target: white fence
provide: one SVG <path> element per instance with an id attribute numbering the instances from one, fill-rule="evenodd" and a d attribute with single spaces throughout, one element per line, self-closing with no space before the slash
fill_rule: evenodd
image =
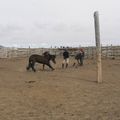
<path id="1" fill-rule="evenodd" d="M 22 57 L 27 57 L 31 55 L 32 54 L 38 54 L 42 55 L 43 52 L 48 51 L 52 54 L 57 54 L 56 50 L 54 49 L 39 48 L 33 48 L 35 49 L 31 48 L 0 48 L 0 58 L 7 58 Z"/>
<path id="2" fill-rule="evenodd" d="M 22 57 L 28 57 L 32 54 L 40 54 L 40 56 L 43 52 L 48 51 L 52 54 L 61 55 L 62 55 L 63 49 L 56 49 L 58 48 L 54 49 L 50 48 L 51 49 L 41 48 L 33 48 L 35 49 L 31 48 L 0 48 L 0 58 L 7 58 Z M 102 58 L 111 58 L 120 59 L 120 46 L 105 46 L 107 47 L 102 47 Z M 93 58 L 93 60 L 96 56 L 96 47 L 85 47 L 83 48 L 85 52 L 85 58 Z M 68 49 L 70 53 L 70 54 L 74 56 L 76 52 L 79 49 L 77 48 L 68 48 Z"/>

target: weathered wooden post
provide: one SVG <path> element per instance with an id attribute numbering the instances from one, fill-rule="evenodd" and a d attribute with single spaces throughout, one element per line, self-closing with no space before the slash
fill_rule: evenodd
<path id="1" fill-rule="evenodd" d="M 99 15 L 98 11 L 95 11 L 94 14 L 94 18 L 95 30 L 95 34 L 96 44 L 97 58 L 97 79 L 98 83 L 101 83 L 102 81 L 102 70 L 101 57 L 101 48 L 100 35 L 99 21 Z"/>

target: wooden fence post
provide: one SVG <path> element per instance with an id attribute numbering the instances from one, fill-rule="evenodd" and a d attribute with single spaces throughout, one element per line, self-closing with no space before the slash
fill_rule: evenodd
<path id="1" fill-rule="evenodd" d="M 99 21 L 99 14 L 97 10 L 95 13 L 94 11 L 94 18 L 95 30 L 95 34 L 96 44 L 97 58 L 97 77 L 98 81 L 97 79 L 98 83 L 100 83 L 102 82 L 102 70 L 101 57 L 101 47 L 100 38 L 100 34 Z"/>

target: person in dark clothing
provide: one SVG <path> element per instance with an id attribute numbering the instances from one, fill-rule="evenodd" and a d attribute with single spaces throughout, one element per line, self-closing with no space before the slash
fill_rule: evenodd
<path id="1" fill-rule="evenodd" d="M 65 49 L 63 53 L 63 58 L 62 67 L 63 69 L 65 65 L 67 69 L 69 62 L 69 52 Z"/>
<path id="2" fill-rule="evenodd" d="M 77 68 L 78 65 L 83 66 L 84 54 L 85 56 L 84 52 L 85 51 L 81 48 L 77 53 L 75 56 L 75 58 L 77 61 L 77 66 L 75 62 L 74 62 L 73 66 L 75 66 L 75 64 Z"/>

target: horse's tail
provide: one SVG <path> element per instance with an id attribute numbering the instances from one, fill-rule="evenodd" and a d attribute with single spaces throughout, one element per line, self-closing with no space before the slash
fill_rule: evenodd
<path id="1" fill-rule="evenodd" d="M 28 71 L 31 67 L 31 64 L 29 60 L 28 65 L 26 68 Z"/>
<path id="2" fill-rule="evenodd" d="M 31 60 L 31 56 L 29 57 L 28 66 L 25 68 L 28 70 L 32 67 L 33 63 L 32 58 Z"/>

